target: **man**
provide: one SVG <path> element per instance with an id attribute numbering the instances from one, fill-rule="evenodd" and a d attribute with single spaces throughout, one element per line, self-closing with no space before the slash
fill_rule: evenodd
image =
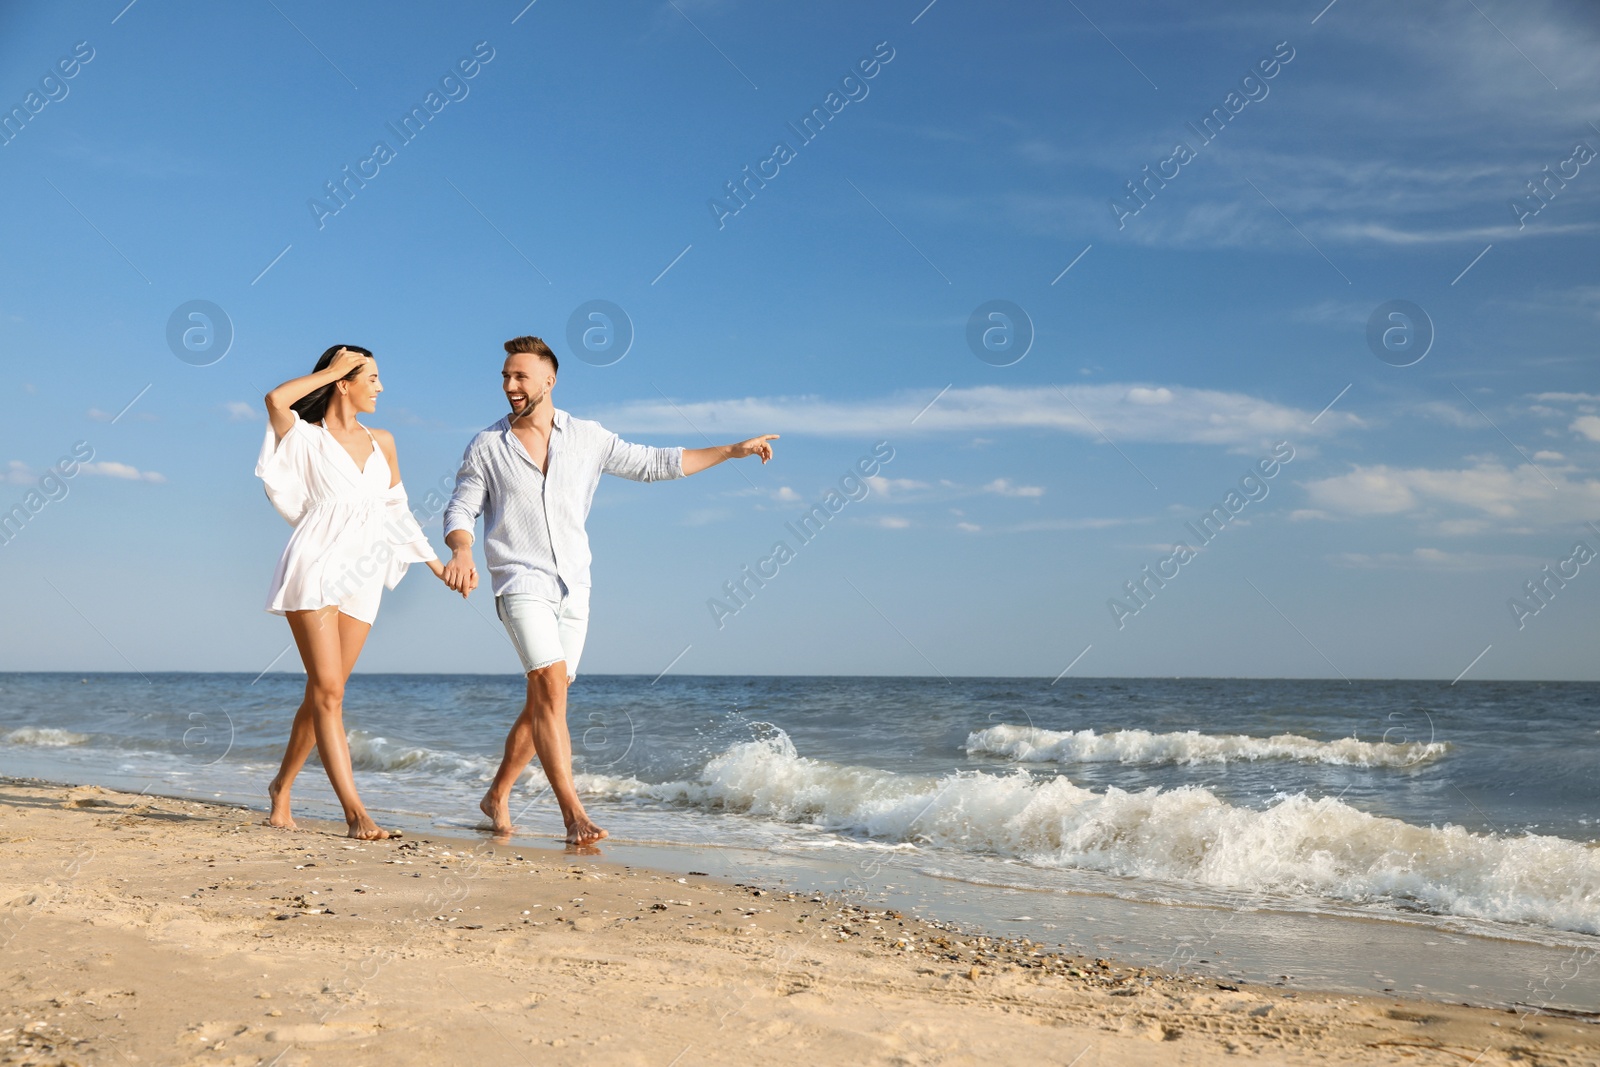
<path id="1" fill-rule="evenodd" d="M 474 523 L 481 513 L 497 613 L 521 659 L 527 680 L 526 703 L 506 739 L 503 762 L 480 805 L 498 837 L 512 833 L 508 799 L 515 782 L 536 752 L 560 807 L 569 845 L 588 845 L 608 835 L 588 818 L 573 784 L 571 745 L 566 719 L 568 686 L 575 677 L 587 630 L 591 555 L 584 523 L 602 472 L 642 482 L 692 475 L 726 460 L 756 455 L 766 464 L 778 435 L 764 435 L 734 444 L 700 449 L 656 448 L 627 443 L 595 422 L 575 418 L 552 405 L 559 360 L 541 339 L 526 335 L 506 342 L 501 386 L 512 413 L 476 435 L 468 445 L 444 519 L 445 543 L 453 554 L 444 570 L 444 581 L 457 592 L 470 593 L 478 581 L 472 553 Z"/>

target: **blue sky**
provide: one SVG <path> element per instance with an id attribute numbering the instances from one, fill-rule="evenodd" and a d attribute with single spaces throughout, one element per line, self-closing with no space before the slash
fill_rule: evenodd
<path id="1" fill-rule="evenodd" d="M 250 473 L 264 426 L 259 396 L 337 342 L 374 349 L 387 387 L 373 424 L 393 429 L 414 505 L 450 478 L 470 433 L 498 418 L 501 341 L 531 331 L 563 356 L 557 403 L 639 441 L 690 445 L 781 432 L 777 459 L 648 487 L 607 479 L 590 518 L 596 580 L 587 672 L 1176 675 L 1599 678 L 1600 568 L 1573 548 L 1600 545 L 1600 284 L 1600 15 L 1586 3 L 1239 3 L 1208 12 L 1180 3 L 771 5 L 731 2 L 431 5 L 114 2 L 0 6 L 0 107 L 14 115 L 0 150 L 7 272 L 0 303 L 2 509 L 28 512 L 0 551 L 6 606 L 0 670 L 263 670 L 285 649 L 287 626 L 260 608 L 287 531 Z M 385 600 L 362 670 L 514 671 L 485 587 L 465 604 L 419 569 Z M 566 337 L 573 313 L 594 299 L 620 306 L 633 328 L 631 349 L 579 358 Z M 804 545 L 787 529 L 881 441 L 894 457 Z M 181 360 L 167 340 L 173 312 L 198 299 L 223 309 L 233 342 Z M 1032 345 L 973 350 L 968 321 L 991 300 L 1022 309 Z M 1420 307 L 1429 323 L 1394 319 L 1399 354 L 1369 348 L 1368 322 L 1393 300 Z M 793 556 L 740 603 L 724 590 L 783 540 Z M 82 441 L 94 458 L 70 480 L 42 481 Z M 1227 496 L 1282 441 L 1294 458 Z M 338 203 L 324 189 L 347 167 L 368 176 Z M 428 119 L 408 142 L 391 128 L 417 106 Z M 1185 525 L 1222 506 L 1208 544 Z"/>

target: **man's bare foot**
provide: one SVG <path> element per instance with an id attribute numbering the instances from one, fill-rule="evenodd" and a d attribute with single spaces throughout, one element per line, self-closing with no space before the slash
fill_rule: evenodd
<path id="1" fill-rule="evenodd" d="M 397 835 L 393 835 L 389 832 L 379 827 L 367 816 L 363 814 L 355 819 L 349 821 L 348 837 L 359 840 L 368 841 L 385 840 Z"/>
<path id="2" fill-rule="evenodd" d="M 609 836 L 608 832 L 594 824 L 586 815 L 581 814 L 568 821 L 566 841 L 569 845 L 578 846 L 586 846 L 605 838 Z"/>
<path id="3" fill-rule="evenodd" d="M 299 828 L 291 816 L 289 792 L 281 786 L 278 779 L 274 779 L 268 786 L 268 790 L 271 808 L 267 824 L 277 828 L 294 830 Z"/>
<path id="4" fill-rule="evenodd" d="M 493 834 L 499 837 L 509 836 L 514 828 L 509 813 L 508 798 L 496 798 L 491 791 L 485 795 L 480 802 L 479 808 L 491 821 Z"/>

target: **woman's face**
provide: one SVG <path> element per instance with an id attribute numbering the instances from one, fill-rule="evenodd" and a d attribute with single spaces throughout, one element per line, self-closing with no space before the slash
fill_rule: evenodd
<path id="1" fill-rule="evenodd" d="M 353 378 L 340 383 L 346 400 L 360 413 L 375 413 L 377 397 L 383 390 L 375 360 L 368 358 L 358 370 Z"/>

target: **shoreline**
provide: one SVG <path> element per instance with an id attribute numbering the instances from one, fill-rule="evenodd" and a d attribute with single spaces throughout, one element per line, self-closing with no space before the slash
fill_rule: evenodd
<path id="1" fill-rule="evenodd" d="M 1589 935 L 1499 928 L 1499 924 L 1430 913 L 1370 912 L 1232 890 L 1190 900 L 1181 885 L 1174 896 L 1154 884 L 1087 871 L 1038 871 L 1024 864 L 976 869 L 957 858 L 878 842 L 840 840 L 826 834 L 794 847 L 769 848 L 746 840 L 708 840 L 653 833 L 653 820 L 628 817 L 621 826 L 600 815 L 614 836 L 602 843 L 607 856 L 641 867 L 683 871 L 701 869 L 730 882 L 755 881 L 809 893 L 849 891 L 859 903 L 901 911 L 989 937 L 1027 937 L 1058 952 L 1124 960 L 1133 965 L 1283 989 L 1389 996 L 1493 1008 L 1591 1010 L 1600 998 L 1600 940 Z M 45 765 L 24 774 L 45 783 L 79 782 L 117 790 L 263 810 L 222 781 L 194 782 L 143 773 L 73 775 L 78 768 Z M 484 841 L 476 809 L 391 807 L 369 793 L 369 809 L 382 825 L 416 835 Z M 560 846 L 560 835 L 535 829 L 560 825 L 551 808 L 525 809 L 511 842 L 528 847 Z M 297 810 L 337 825 L 339 808 L 324 782 L 314 779 L 297 798 Z M 257 768 L 264 783 L 271 768 Z"/>
<path id="2" fill-rule="evenodd" d="M 1098 1063 L 1255 1061 L 1259 1062 L 1569 1064 L 1600 1061 L 1600 1027 L 1575 1012 L 1532 1013 L 1247 983 L 1053 951 L 1030 937 L 995 937 L 866 902 L 776 886 L 770 876 L 732 881 L 574 853 L 537 837 L 500 844 L 444 833 L 408 831 L 398 842 L 353 842 L 306 820 L 302 832 L 272 831 L 254 808 L 0 777 L 0 836 L 8 854 L 0 918 L 8 995 L 0 1013 L 0 1065 L 110 1060 L 115 1050 L 154 1062 L 303 1064 L 357 1053 L 399 1064 L 477 1059 L 494 1064 L 538 1050 L 549 1060 L 665 1064 L 677 1056 L 704 1062 L 931 1062 L 936 1059 L 1065 1062 L 1094 1048 Z"/>

